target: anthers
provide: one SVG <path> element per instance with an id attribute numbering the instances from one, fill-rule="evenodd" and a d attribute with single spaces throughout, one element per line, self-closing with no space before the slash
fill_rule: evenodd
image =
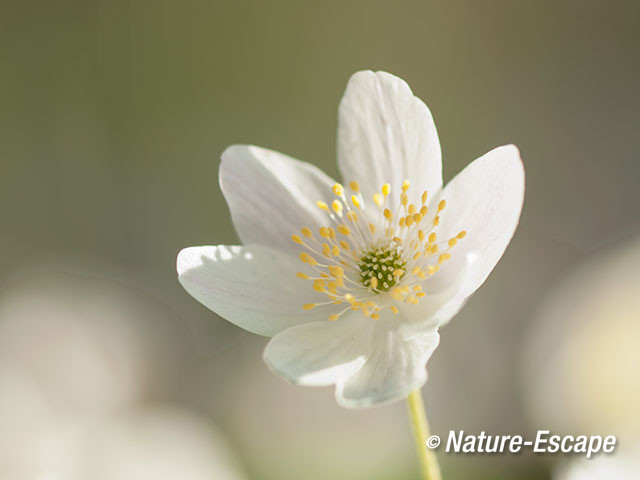
<path id="1" fill-rule="evenodd" d="M 396 206 L 391 203 L 391 185 L 387 182 L 371 197 L 375 208 L 369 212 L 358 183 L 354 181 L 349 182 L 349 195 L 342 184 L 337 183 L 331 188 L 335 198 L 329 203 L 319 201 L 315 203 L 327 216 L 331 225 L 320 227 L 317 233 L 305 226 L 291 236 L 292 242 L 303 247 L 298 257 L 307 267 L 309 273 L 297 272 L 298 278 L 311 282 L 312 289 L 326 296 L 326 301 L 303 305 L 303 310 L 310 310 L 319 306 L 342 305 L 327 316 L 333 322 L 349 310 L 357 310 L 367 317 L 378 319 L 382 311 L 388 308 L 394 316 L 400 313 L 399 303 L 416 304 L 428 294 L 422 290 L 422 281 L 435 274 L 452 256 L 451 250 L 468 234 L 464 229 L 452 237 L 440 240 L 436 231 L 448 202 L 442 198 L 434 208 L 427 204 L 428 194 L 425 190 L 420 197 L 420 204 L 409 203 L 410 181 L 406 180 L 401 184 Z"/>

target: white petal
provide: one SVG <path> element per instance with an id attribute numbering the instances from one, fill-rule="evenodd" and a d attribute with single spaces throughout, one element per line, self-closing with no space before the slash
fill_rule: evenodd
<path id="1" fill-rule="evenodd" d="M 434 276 L 421 284 L 426 295 L 420 299 L 418 304 L 399 302 L 396 305 L 405 321 L 399 324 L 398 328 L 404 338 L 409 339 L 428 331 L 434 330 L 454 316 L 457 310 L 452 311 L 453 305 L 451 301 L 456 297 L 465 279 L 466 267 L 455 269 L 449 277 L 447 283 L 443 282 L 436 284 L 432 282 L 438 275 Z"/>
<path id="2" fill-rule="evenodd" d="M 338 163 L 345 182 L 355 180 L 359 182 L 366 201 L 370 202 L 373 194 L 380 191 L 382 184 L 389 182 L 392 188 L 392 211 L 395 211 L 395 204 L 398 200 L 401 183 L 406 179 L 410 180 L 410 200 L 415 203 L 425 189 L 434 195 L 442 186 L 441 150 L 436 129 L 429 109 L 419 98 L 415 97 L 406 82 L 390 74 L 383 72 L 362 71 L 353 75 L 349 81 L 339 109 L 338 146 Z"/>
<path id="3" fill-rule="evenodd" d="M 243 244 L 255 243 L 269 246 L 288 252 L 293 245 L 290 236 L 306 226 L 315 231 L 321 226 L 327 224 L 326 215 L 315 205 L 318 200 L 329 202 L 334 198 L 331 188 L 335 182 L 315 166 L 292 158 L 277 152 L 255 146 L 235 145 L 228 148 L 223 152 L 219 175 L 220 186 L 230 208 L 233 222 Z"/>
<path id="4" fill-rule="evenodd" d="M 344 382 L 360 368 L 369 352 L 371 342 L 372 320 L 356 312 L 348 312 L 336 321 L 324 320 L 290 328 L 276 335 L 268 344 L 264 353 L 264 360 L 273 371 L 294 383 L 311 386 L 323 386 Z"/>
<path id="5" fill-rule="evenodd" d="M 447 200 L 447 205 L 441 216 L 441 224 L 436 231 L 440 241 L 444 241 L 464 230 L 468 233 L 451 251 L 452 257 L 433 278 L 442 274 L 447 275 L 447 270 L 467 269 L 458 293 L 452 298 L 447 306 L 446 322 L 460 309 L 465 299 L 483 283 L 503 254 L 517 227 L 524 199 L 525 183 L 524 169 L 517 147 L 510 145 L 496 148 L 471 163 L 446 186 L 440 197 Z"/>
<path id="6" fill-rule="evenodd" d="M 427 379 L 426 364 L 439 342 L 439 336 L 436 330 L 427 331 L 413 337 L 409 340 L 405 340 L 400 332 L 394 329 L 392 321 L 377 320 L 372 353 L 358 372 L 354 375 L 343 385 L 338 385 L 336 396 L 338 403 L 345 407 L 356 408 L 391 402 L 407 397 L 411 392 L 423 386 Z"/>
<path id="7" fill-rule="evenodd" d="M 321 302 L 327 298 L 314 291 L 308 281 L 296 277 L 295 272 L 303 269 L 304 265 L 292 257 L 270 248 L 256 245 L 250 246 L 213 246 L 191 247 L 182 250 L 177 257 L 177 269 L 180 283 L 197 300 L 227 320 L 244 329 L 257 334 L 271 336 L 289 327 L 322 318 L 327 318 L 327 313 L 321 307 L 308 311 L 302 311 L 302 304 Z"/>

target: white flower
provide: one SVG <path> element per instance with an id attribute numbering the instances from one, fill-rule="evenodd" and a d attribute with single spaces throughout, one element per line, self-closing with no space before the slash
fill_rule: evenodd
<path id="1" fill-rule="evenodd" d="M 536 423 L 561 434 L 615 435 L 621 445 L 638 444 L 640 453 L 640 416 L 637 411 L 640 400 L 640 318 L 640 236 L 634 236 L 621 244 L 610 246 L 590 255 L 567 276 L 555 285 L 552 291 L 542 303 L 527 335 L 522 375 L 525 400 L 532 418 Z"/>
<path id="2" fill-rule="evenodd" d="M 632 445 L 625 450 L 616 451 L 610 455 L 602 454 L 590 459 L 582 459 L 574 460 L 565 465 L 562 468 L 554 469 L 552 480 L 637 480 L 640 476 L 640 446 L 636 445 Z"/>
<path id="3" fill-rule="evenodd" d="M 176 262 L 180 281 L 187 291 L 206 306 L 238 326 L 255 333 L 273 337 L 263 355 L 270 369 L 294 383 L 316 386 L 336 385 L 336 400 L 346 407 L 359 407 L 401 399 L 427 382 L 426 363 L 439 342 L 438 328 L 458 312 L 467 297 L 482 284 L 503 253 L 517 226 L 524 195 L 524 171 L 516 146 L 500 146 L 473 162 L 443 188 L 440 145 L 430 111 L 403 80 L 387 73 L 366 71 L 352 75 L 339 109 L 338 162 L 346 187 L 337 183 L 314 166 L 256 146 L 231 146 L 223 153 L 219 180 L 243 246 L 207 246 L 182 249 Z"/>

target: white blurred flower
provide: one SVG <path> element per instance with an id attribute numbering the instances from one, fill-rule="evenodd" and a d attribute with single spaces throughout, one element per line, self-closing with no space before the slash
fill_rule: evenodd
<path id="1" fill-rule="evenodd" d="M 524 196 L 524 170 L 516 147 L 502 146 L 475 160 L 443 189 L 440 145 L 431 114 L 404 81 L 385 72 L 357 72 L 349 82 L 339 110 L 338 163 L 348 190 L 313 166 L 269 150 L 251 146 L 232 146 L 223 153 L 219 180 L 243 246 L 188 247 L 179 253 L 177 264 L 180 282 L 190 294 L 226 319 L 251 332 L 273 337 L 263 356 L 272 370 L 295 383 L 318 386 L 335 384 L 338 403 L 348 407 L 360 407 L 403 398 L 426 382 L 425 364 L 438 344 L 438 327 L 448 321 L 483 282 L 502 255 L 517 226 Z"/>
<path id="2" fill-rule="evenodd" d="M 554 289 L 554 293 L 539 311 L 538 318 L 529 336 L 524 384 L 529 409 L 536 423 L 565 434 L 617 435 L 620 444 L 640 441 L 640 330 L 640 295 L 640 239 L 636 239 L 622 247 L 614 248 L 593 257 Z"/>
<path id="3" fill-rule="evenodd" d="M 206 419 L 175 406 L 150 407 L 142 401 L 151 394 L 148 389 L 164 366 L 150 345 L 162 338 L 163 319 L 144 297 L 112 282 L 52 273 L 27 276 L 5 288 L 0 299 L 0 478 L 15 480 L 165 480 L 180 478 L 191 480 L 240 480 L 245 478 L 224 439 Z M 171 345 L 175 350 L 178 345 L 175 340 Z"/>
<path id="4" fill-rule="evenodd" d="M 1 430 L 0 439 L 0 478 L 19 480 L 43 479 L 70 480 L 148 480 L 173 480 L 177 478 L 192 480 L 241 480 L 245 478 L 237 460 L 222 437 L 203 418 L 181 409 L 165 407 L 140 409 L 117 414 L 97 415 L 85 414 L 52 415 L 46 419 L 42 418 L 28 430 Z"/>
<path id="5" fill-rule="evenodd" d="M 155 314 L 157 326 L 161 321 L 151 306 L 130 291 L 111 282 L 76 275 L 40 272 L 28 275 L 10 284 L 0 299 L 0 366 L 22 372 L 34 381 L 44 396 L 57 408 L 73 410 L 107 410 L 116 409 L 129 404 L 145 394 L 144 388 L 153 383 L 158 372 L 149 367 L 150 335 L 142 324 Z"/>
<path id="6" fill-rule="evenodd" d="M 589 459 L 582 459 L 573 461 L 554 471 L 553 480 L 637 480 L 640 476 L 640 448 L 636 448 L 625 451 L 618 451 L 610 455 L 602 455 Z"/>

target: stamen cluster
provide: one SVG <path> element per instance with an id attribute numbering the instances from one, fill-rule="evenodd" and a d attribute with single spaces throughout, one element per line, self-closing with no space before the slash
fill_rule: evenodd
<path id="1" fill-rule="evenodd" d="M 307 310 L 323 305 L 346 305 L 341 311 L 329 315 L 329 320 L 336 320 L 349 309 L 361 311 L 365 316 L 377 319 L 381 310 L 388 308 L 395 314 L 399 313 L 398 302 L 416 304 L 427 294 L 422 291 L 422 281 L 437 272 L 442 264 L 451 258 L 450 250 L 467 235 L 464 230 L 443 242 L 438 242 L 436 230 L 440 222 L 440 216 L 446 205 L 446 200 L 441 200 L 432 214 L 428 211 L 426 190 L 421 196 L 421 203 L 419 207 L 408 202 L 409 180 L 402 182 L 399 206 L 394 213 L 387 207 L 391 186 L 386 182 L 372 198 L 375 208 L 371 213 L 367 210 L 357 182 L 350 182 L 351 194 L 348 199 L 342 184 L 335 184 L 332 189 L 336 197 L 330 205 L 319 200 L 316 205 L 326 213 L 332 225 L 321 227 L 317 233 L 318 237 L 307 227 L 301 228 L 300 233 L 292 235 L 292 240 L 303 247 L 299 260 L 312 268 L 316 275 L 297 272 L 298 277 L 312 282 L 312 288 L 326 295 L 328 301 L 304 305 L 302 309 Z"/>

